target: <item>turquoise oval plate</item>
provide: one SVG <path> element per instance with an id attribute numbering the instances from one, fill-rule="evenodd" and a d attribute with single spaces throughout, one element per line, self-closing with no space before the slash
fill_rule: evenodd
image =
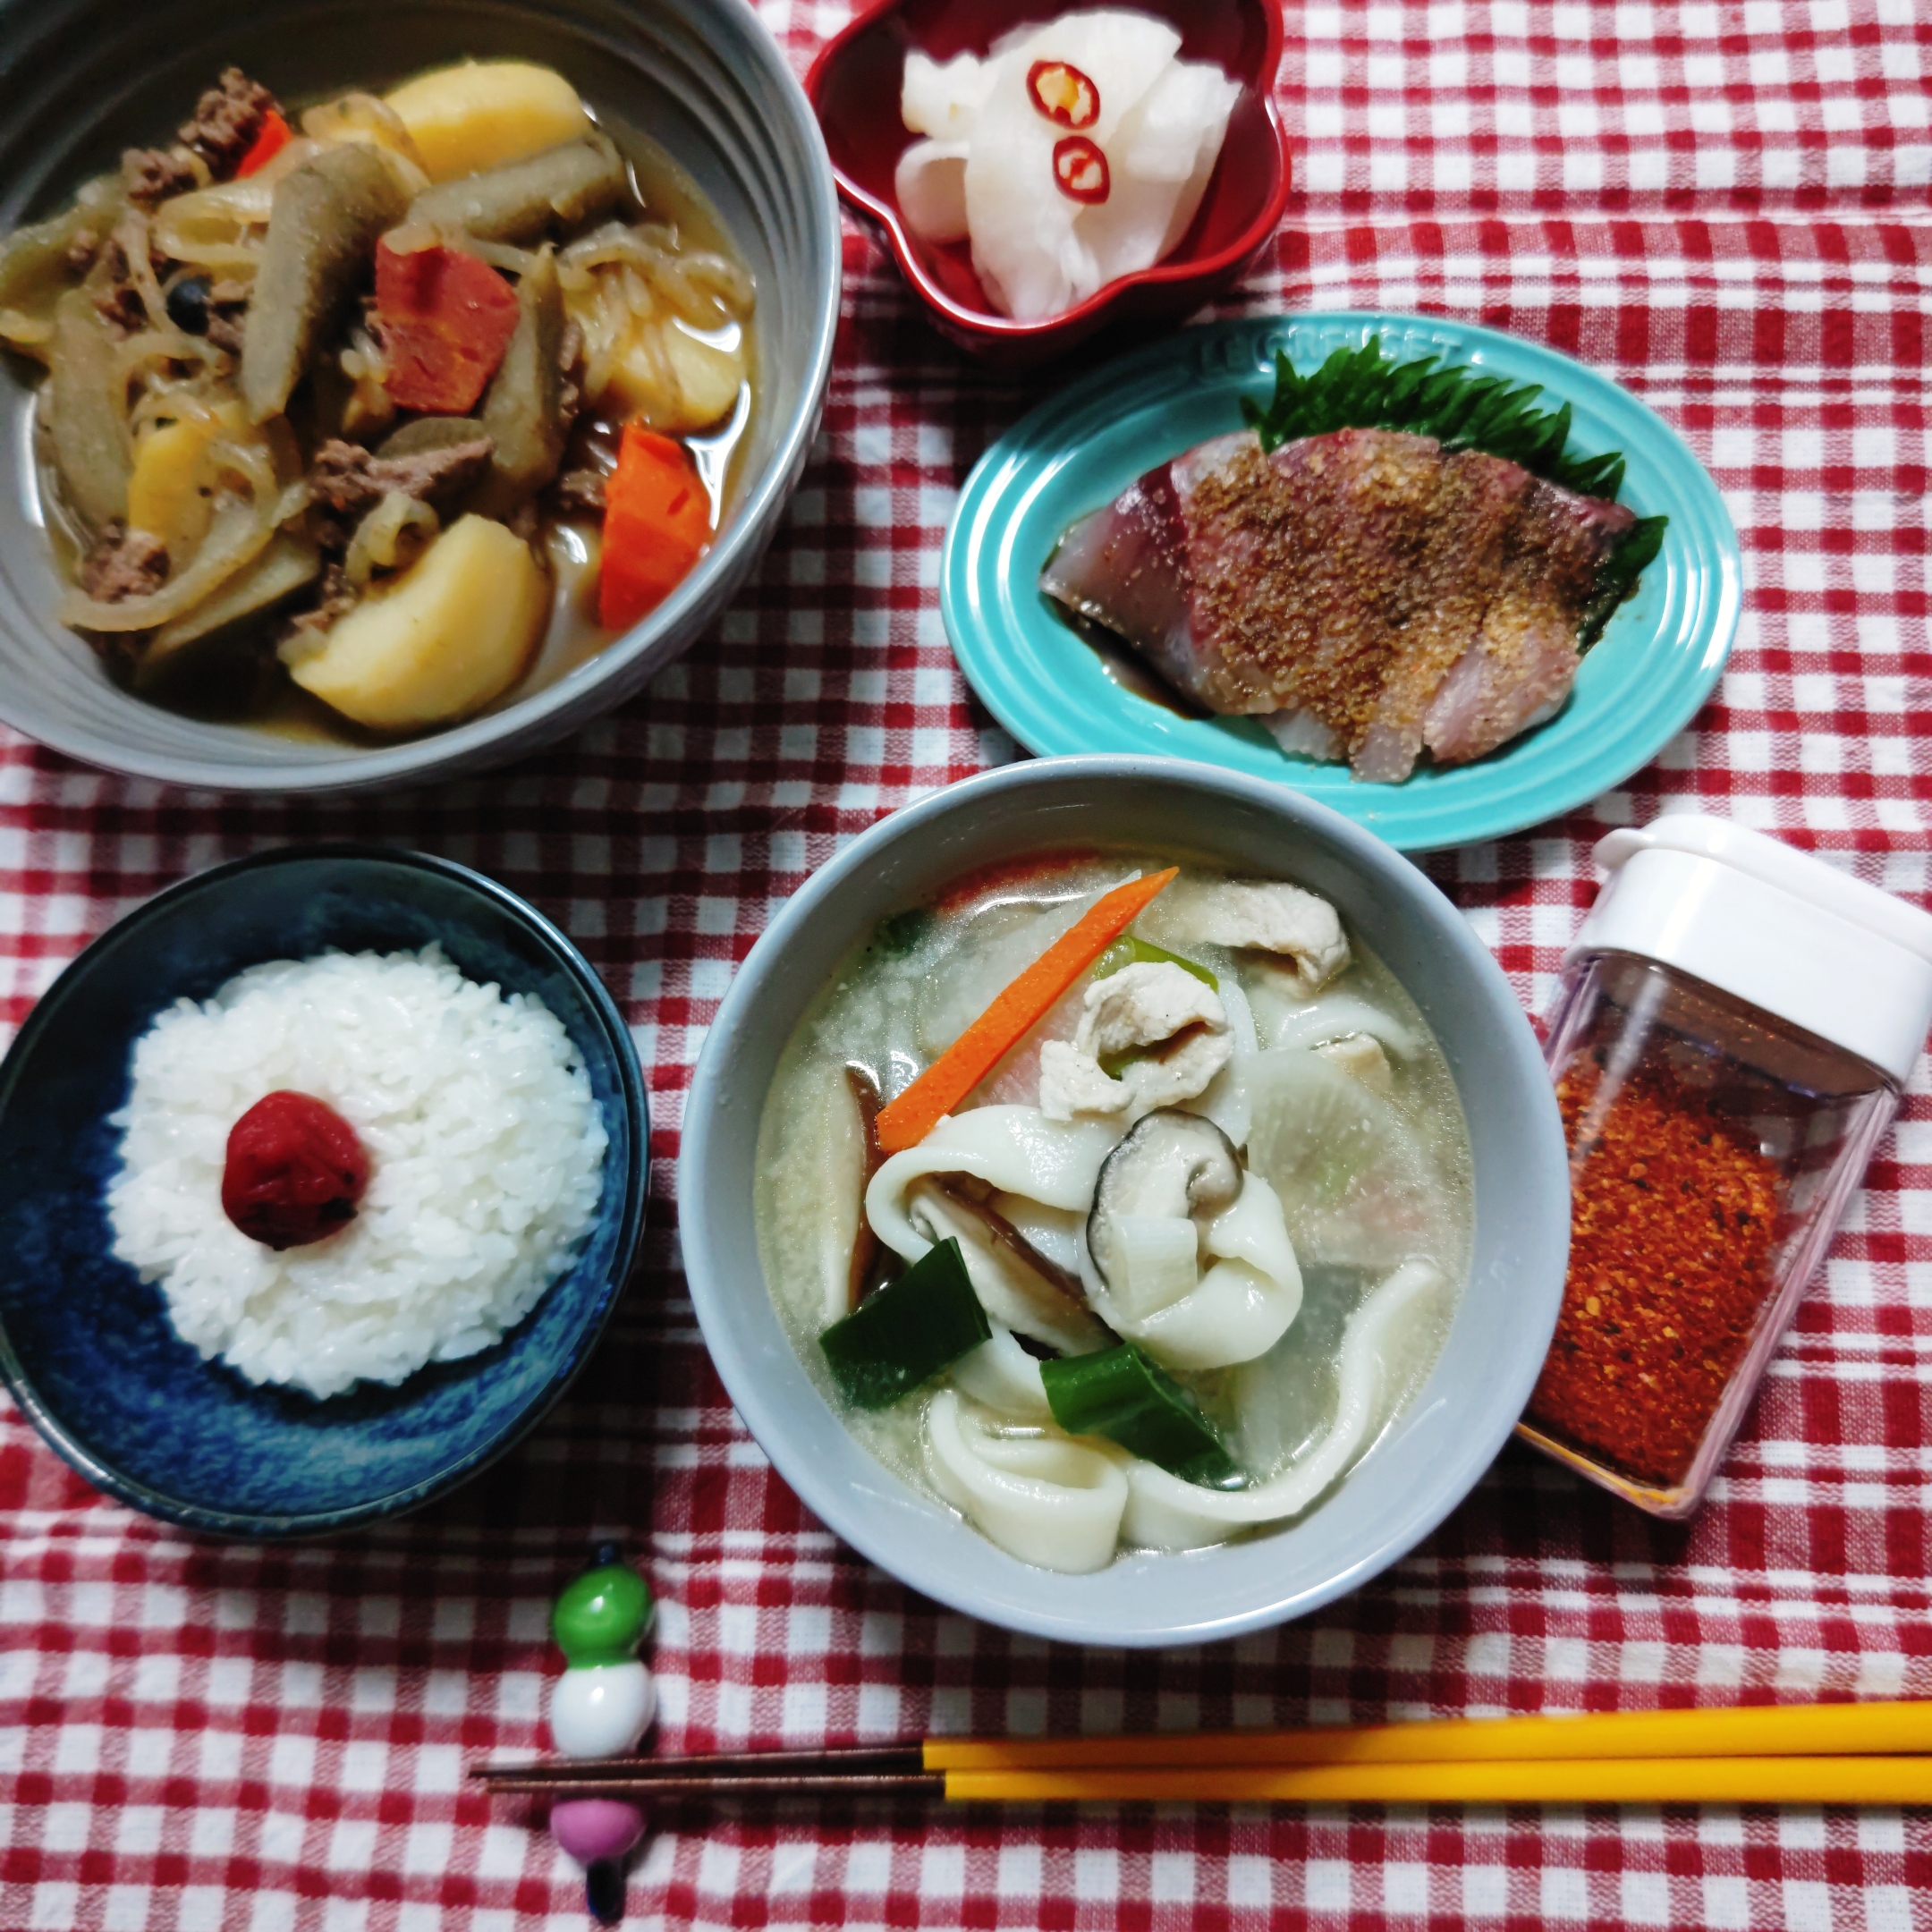
<path id="1" fill-rule="evenodd" d="M 976 691 L 1007 731 L 1035 753 L 1134 752 L 1188 758 L 1280 781 L 1319 799 L 1402 850 L 1428 850 L 1499 836 L 1546 820 L 1600 795 L 1649 761 L 1699 710 L 1720 674 L 1738 623 L 1742 571 L 1735 533 L 1716 485 L 1684 443 L 1656 413 L 1606 377 L 1557 352 L 1477 326 L 1435 318 L 1365 313 L 1322 313 L 1223 323 L 1184 332 L 1092 372 L 1032 411 L 986 453 L 970 475 L 948 533 L 941 570 L 941 611 L 958 661 Z M 1401 360 L 1433 354 L 1544 388 L 1543 404 L 1572 406 L 1572 451 L 1623 451 L 1628 465 L 1620 501 L 1671 520 L 1661 552 L 1582 663 L 1570 702 L 1556 717 L 1470 766 L 1421 767 L 1401 785 L 1359 783 L 1345 767 L 1285 754 L 1253 719 L 1187 717 L 1124 687 L 1037 588 L 1040 572 L 1065 529 L 1164 459 L 1241 425 L 1241 397 L 1269 398 L 1278 348 L 1304 373 L 1338 347 L 1359 345 L 1374 335 Z"/>

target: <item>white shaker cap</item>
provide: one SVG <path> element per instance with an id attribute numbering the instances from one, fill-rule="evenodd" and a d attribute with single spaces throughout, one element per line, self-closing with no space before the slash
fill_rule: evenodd
<path id="1" fill-rule="evenodd" d="M 1594 857 L 1609 877 L 1564 961 L 1607 950 L 1656 959 L 1844 1049 L 1905 1083 L 1932 1025 L 1932 915 L 1758 831 L 1702 814 L 1670 814 L 1640 829 L 1619 829 L 1597 842 Z"/>

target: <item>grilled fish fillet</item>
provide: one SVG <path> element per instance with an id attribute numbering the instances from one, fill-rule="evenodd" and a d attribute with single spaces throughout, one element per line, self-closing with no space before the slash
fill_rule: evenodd
<path id="1" fill-rule="evenodd" d="M 1425 748 L 1441 763 L 1477 758 L 1559 709 L 1575 676 L 1577 623 L 1616 540 L 1635 519 L 1626 507 L 1565 491 L 1504 460 L 1474 452 L 1445 453 L 1433 438 L 1352 428 L 1289 443 L 1266 455 L 1251 432 L 1213 439 L 1146 473 L 1114 502 L 1072 527 L 1042 576 L 1042 589 L 1072 610 L 1117 632 L 1175 688 L 1216 713 L 1261 716 L 1285 746 L 1317 757 L 1347 757 L 1357 777 L 1388 783 L 1407 777 Z"/>

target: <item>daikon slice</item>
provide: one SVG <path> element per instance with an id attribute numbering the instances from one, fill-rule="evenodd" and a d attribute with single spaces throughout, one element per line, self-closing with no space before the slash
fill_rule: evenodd
<path id="1" fill-rule="evenodd" d="M 909 51 L 903 72 L 902 92 L 902 118 L 908 130 L 947 143 L 968 137 L 996 75 L 996 64 L 964 53 L 942 64 L 919 50 Z"/>
<path id="2" fill-rule="evenodd" d="M 1150 267 L 1174 250 L 1195 217 L 1221 148 L 1240 87 L 1212 64 L 1178 61 L 1180 36 L 1168 23 L 1132 11 L 1096 9 L 1073 11 L 1039 28 L 1021 27 L 997 42 L 983 62 L 965 55 L 942 64 L 916 51 L 906 57 L 901 112 L 907 129 L 928 137 L 906 148 L 894 173 L 900 211 L 915 233 L 935 245 L 970 239 L 975 268 L 994 307 L 1020 319 L 1042 319 L 1077 305 L 1110 281 Z"/>
<path id="3" fill-rule="evenodd" d="M 1098 95 L 1098 114 L 1074 137 L 1092 142 L 1106 157 L 1110 174 L 1119 169 L 1113 144 L 1116 131 L 1173 61 L 1181 42 L 1174 28 L 1146 15 L 1110 9 L 1065 14 L 1002 53 L 991 89 L 974 123 L 965 170 L 966 208 L 976 269 L 990 297 L 1018 319 L 1034 319 L 1062 312 L 1092 295 L 1106 277 L 1080 225 L 1104 203 L 1078 201 L 1055 186 L 1055 153 L 1068 130 L 1039 111 L 1027 88 L 1028 74 L 1041 61 L 1063 63 L 1089 79 Z M 1156 233 L 1165 233 L 1165 212 Z"/>
<path id="4" fill-rule="evenodd" d="M 965 192 L 965 165 L 970 145 L 966 140 L 926 140 L 915 142 L 902 153 L 894 171 L 894 194 L 902 216 L 919 237 L 936 245 L 967 239 L 969 228 Z"/>
<path id="5" fill-rule="evenodd" d="M 1399 1109 L 1312 1050 L 1293 1046 L 1256 1055 L 1248 1071 L 1253 1111 L 1247 1153 L 1253 1172 L 1266 1177 L 1279 1196 L 1290 1237 L 1302 1261 L 1385 1269 L 1412 1255 L 1449 1255 L 1456 1246 L 1449 1196 L 1428 1150 Z"/>
<path id="6" fill-rule="evenodd" d="M 1084 210 L 1078 219 L 1079 234 L 1091 254 L 1102 284 L 1152 266 L 1177 246 L 1199 208 L 1240 89 L 1216 69 L 1204 64 L 1175 63 L 1165 69 L 1123 123 L 1109 148 L 1111 191 L 1106 202 Z"/>

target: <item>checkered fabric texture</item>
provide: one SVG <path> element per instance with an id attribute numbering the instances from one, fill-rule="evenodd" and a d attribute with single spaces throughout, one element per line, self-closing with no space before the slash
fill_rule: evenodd
<path id="1" fill-rule="evenodd" d="M 929 1730 L 1030 1733 L 1931 1694 L 1932 1089 L 1919 1077 L 1705 1512 L 1690 1528 L 1661 1527 L 1515 1447 L 1436 1536 L 1377 1582 L 1304 1623 L 1224 1645 L 1153 1656 L 1053 1648 L 947 1615 L 852 1555 L 802 1511 L 735 1419 L 706 1356 L 679 1269 L 674 1174 L 682 1096 L 719 996 L 774 908 L 846 839 L 910 799 L 1017 753 L 968 693 L 944 641 L 934 582 L 947 515 L 973 460 L 1049 383 L 995 380 L 928 332 L 879 249 L 849 231 L 842 332 L 821 442 L 770 557 L 716 635 L 618 715 L 504 777 L 364 803 L 257 804 L 174 793 L 82 769 L 17 740 L 0 744 L 0 1018 L 13 1025 L 80 945 L 160 886 L 222 858 L 294 840 L 347 835 L 407 843 L 480 866 L 566 927 L 627 1008 L 654 1089 L 656 1144 L 647 1264 L 587 1376 L 525 1447 L 445 1504 L 335 1546 L 271 1548 L 198 1541 L 104 1502 L 10 1411 L 0 1416 L 0 1926 L 516 1929 L 583 1925 L 580 1882 L 530 1813 L 463 1791 L 466 1760 L 540 1747 L 549 1600 L 598 1535 L 626 1538 L 663 1604 L 655 1647 L 664 1751 L 912 1739 Z M 1922 0 L 1351 1 L 1292 9 L 1279 95 L 1297 147 L 1297 189 L 1277 244 L 1225 312 L 1359 305 L 1466 316 L 1559 346 L 1608 371 L 1679 427 L 1723 487 L 1747 557 L 1747 614 L 1719 694 L 1648 769 L 1571 819 L 1428 861 L 1536 1013 L 1593 887 L 1588 852 L 1600 831 L 1691 797 L 1932 904 L 1932 640 L 1928 638 L 1928 277 L 1932 269 L 1932 13 Z M 1795 1811 L 1170 1809 L 852 1811 L 671 1824 L 650 1838 L 629 1881 L 631 1922 L 676 1927 L 1557 1924 L 1891 1928 L 1932 1921 L 1932 1826 L 1923 1814 Z M 764 15 L 801 72 L 845 8 L 772 3 Z"/>

